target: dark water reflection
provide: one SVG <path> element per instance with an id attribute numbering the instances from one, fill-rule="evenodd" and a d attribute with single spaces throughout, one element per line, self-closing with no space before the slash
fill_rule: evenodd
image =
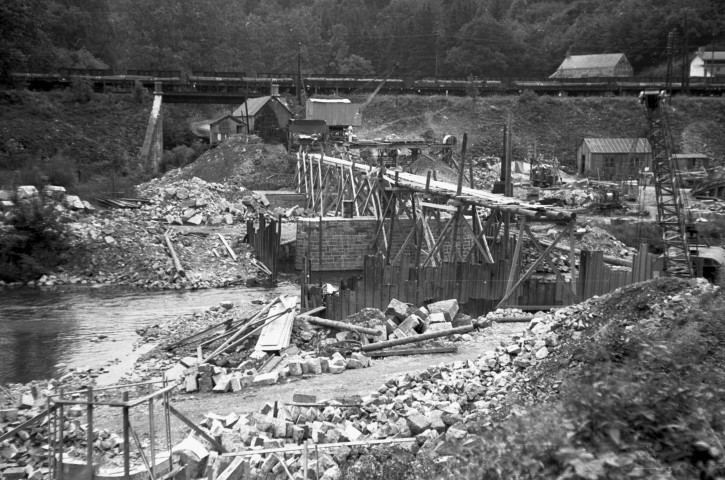
<path id="1" fill-rule="evenodd" d="M 192 291 L 138 292 L 121 291 L 114 289 L 86 289 L 69 292 L 60 292 L 25 289 L 0 291 L 0 383 L 24 382 L 61 376 L 70 368 L 86 366 L 96 368 L 107 365 L 115 360 L 127 360 L 133 353 L 133 344 L 139 338 L 135 331 L 141 327 L 161 322 L 179 315 L 201 311 L 227 300 L 244 305 L 250 305 L 251 300 L 273 298 L 280 289 L 256 289 L 241 288 Z M 104 335 L 109 338 L 99 341 L 93 341 Z"/>

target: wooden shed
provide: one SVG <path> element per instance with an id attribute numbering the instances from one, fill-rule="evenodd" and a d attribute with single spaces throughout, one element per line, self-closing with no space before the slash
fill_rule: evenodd
<path id="1" fill-rule="evenodd" d="M 551 78 L 572 78 L 595 77 L 629 77 L 633 76 L 633 68 L 626 56 L 622 53 L 615 53 L 611 54 L 579 55 L 571 55 L 567 56 Z"/>
<path id="2" fill-rule="evenodd" d="M 651 167 L 652 159 L 652 153 L 649 141 L 645 138 L 585 138 L 577 150 L 577 169 L 579 173 L 600 180 L 621 180 L 636 179 L 643 167 Z"/>
<path id="3" fill-rule="evenodd" d="M 278 137 L 283 140 L 286 138 L 286 128 L 288 123 L 293 116 L 292 112 L 282 99 L 277 96 L 262 96 L 264 97 L 251 98 L 234 110 L 233 116 L 240 118 L 248 123 L 250 132 L 257 134 L 266 139 L 274 138 Z"/>
<path id="4" fill-rule="evenodd" d="M 221 143 L 227 139 L 231 135 L 239 133 L 244 133 L 246 130 L 246 126 L 241 118 L 234 117 L 230 113 L 209 122 L 209 140 L 211 145 Z"/>
<path id="5" fill-rule="evenodd" d="M 705 168 L 709 167 L 709 158 L 707 155 L 700 153 L 679 153 L 671 155 L 675 161 L 678 170 L 694 170 L 698 168 Z"/>
<path id="6" fill-rule="evenodd" d="M 358 127 L 362 125 L 362 115 L 359 114 L 360 104 L 351 103 L 348 99 L 309 99 L 306 103 L 306 119 L 311 120 L 321 120 L 325 121 L 329 128 L 334 129 L 348 128 L 349 126 Z"/>

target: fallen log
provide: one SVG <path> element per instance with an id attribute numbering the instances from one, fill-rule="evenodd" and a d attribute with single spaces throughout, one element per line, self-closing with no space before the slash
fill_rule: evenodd
<path id="1" fill-rule="evenodd" d="M 507 316 L 498 318 L 494 317 L 487 319 L 500 323 L 505 323 L 530 322 L 534 317 L 534 315 L 524 315 L 526 316 L 517 317 Z"/>
<path id="2" fill-rule="evenodd" d="M 172 244 L 170 237 L 165 232 L 164 236 L 166 244 L 172 258 L 173 263 L 175 268 L 180 277 L 185 277 L 185 272 L 181 264 Z"/>
<path id="3" fill-rule="evenodd" d="M 428 354 L 451 353 L 457 353 L 459 348 L 455 347 L 445 347 L 423 348 L 401 349 L 396 349 L 385 351 L 380 351 L 370 352 L 365 355 L 371 358 L 375 358 L 395 356 L 400 356 L 421 355 Z"/>
<path id="4" fill-rule="evenodd" d="M 448 330 L 429 332 L 409 337 L 362 345 L 362 352 L 382 350 L 389 347 L 414 343 L 426 340 L 448 336 L 454 334 L 463 334 L 471 332 L 474 328 L 472 325 L 467 325 L 461 327 L 453 328 Z"/>
<path id="5" fill-rule="evenodd" d="M 343 322 L 304 315 L 299 315 L 296 317 L 315 325 L 342 330 L 355 332 L 373 336 L 382 335 L 381 331 L 374 329 L 355 325 Z"/>

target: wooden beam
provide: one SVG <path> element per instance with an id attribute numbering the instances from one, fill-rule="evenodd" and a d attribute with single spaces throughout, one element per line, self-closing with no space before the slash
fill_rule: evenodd
<path id="1" fill-rule="evenodd" d="M 439 238 L 436 242 L 432 250 L 424 262 L 422 266 L 423 267 L 427 266 L 431 258 L 436 254 L 443 244 L 445 240 L 447 233 L 456 217 L 451 217 L 442 230 Z"/>
<path id="2" fill-rule="evenodd" d="M 371 352 L 366 353 L 365 355 L 371 358 L 375 358 L 395 356 L 403 356 L 420 355 L 431 354 L 454 353 L 458 353 L 458 348 L 454 346 L 452 347 L 429 347 L 406 349 L 392 349 L 387 351 Z"/>
<path id="3" fill-rule="evenodd" d="M 185 272 L 175 251 L 172 243 L 170 238 L 167 233 L 164 233 L 165 242 L 168 249 L 174 265 L 175 269 L 180 277 L 185 277 Z"/>
<path id="4" fill-rule="evenodd" d="M 550 249 L 545 250 L 541 245 L 537 238 L 534 237 L 528 225 L 526 225 L 526 230 L 528 235 L 531 239 L 535 247 L 540 254 L 540 258 L 544 258 L 549 267 L 557 276 L 557 280 L 561 281 L 565 288 L 568 289 L 573 299 L 575 296 L 571 286 L 565 280 L 558 268 L 550 259 L 550 254 L 553 249 L 553 245 Z M 571 227 L 567 226 L 564 231 L 562 231 L 559 237 L 561 240 Z"/>
<path id="5" fill-rule="evenodd" d="M 208 442 L 218 451 L 223 454 L 228 452 L 224 447 L 213 438 L 206 432 L 182 414 L 171 405 L 167 405 L 167 407 L 171 413 L 184 423 L 188 427 L 197 433 Z"/>
<path id="6" fill-rule="evenodd" d="M 236 255 L 227 242 L 224 236 L 220 233 L 218 233 L 218 235 L 227 251 L 234 261 L 237 261 L 237 257 Z"/>
<path id="7" fill-rule="evenodd" d="M 499 303 L 496 308 L 502 308 L 507 300 L 520 285 L 528 278 L 532 275 L 536 268 L 549 254 L 553 248 L 553 245 L 557 243 L 567 232 L 565 231 L 561 231 L 554 241 L 552 245 L 547 248 L 542 255 L 540 255 L 527 271 L 512 288 L 507 288 L 507 291 L 503 299 Z M 521 242 L 517 242 L 517 251 L 519 244 Z M 508 281 L 511 281 L 511 274 Z M 512 269 L 513 271 L 513 264 Z"/>
<path id="8" fill-rule="evenodd" d="M 497 308 L 501 308 L 502 305 L 505 305 L 504 300 L 511 296 L 515 290 L 514 286 L 517 288 L 520 282 L 516 283 L 516 278 L 518 277 L 518 273 L 521 252 L 524 240 L 526 220 L 526 217 L 522 217 L 518 220 L 520 221 L 519 231 L 514 253 L 512 260 L 511 268 L 507 284 L 507 290 L 502 301 L 498 304 Z"/>

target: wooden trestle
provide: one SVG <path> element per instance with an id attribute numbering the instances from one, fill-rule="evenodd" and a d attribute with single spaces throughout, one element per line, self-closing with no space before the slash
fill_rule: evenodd
<path id="1" fill-rule="evenodd" d="M 350 159 L 341 159 L 315 153 L 299 152 L 297 165 L 299 191 L 307 193 L 308 207 L 323 216 L 340 215 L 344 201 L 352 202 L 353 216 L 372 216 L 378 219 L 374 240 L 370 246 L 370 253 L 382 252 L 390 265 L 398 265 L 405 251 L 414 250 L 415 267 L 437 266 L 445 262 L 493 263 L 498 259 L 511 259 L 511 265 L 505 294 L 499 306 L 504 306 L 519 286 L 530 277 L 541 263 L 546 262 L 575 299 L 576 279 L 574 234 L 576 214 L 555 207 L 526 203 L 514 198 L 462 186 L 465 161 L 461 161 L 458 185 L 431 179 L 430 171 L 426 177 L 405 172 L 388 170 L 381 166 L 373 166 Z M 571 279 L 566 283 L 549 255 L 563 239 L 569 242 Z M 565 227 L 552 243 L 544 248 L 531 232 L 529 223 L 563 224 Z M 398 217 L 410 219 L 414 226 L 408 233 L 400 249 L 394 253 L 392 239 Z M 538 254 L 533 264 L 521 275 L 521 253 L 526 235 L 531 239 Z M 508 229 L 507 221 L 515 222 L 519 230 Z M 471 240 L 465 247 L 461 239 L 467 234 Z M 505 232 L 512 231 L 515 238 L 508 239 Z"/>

